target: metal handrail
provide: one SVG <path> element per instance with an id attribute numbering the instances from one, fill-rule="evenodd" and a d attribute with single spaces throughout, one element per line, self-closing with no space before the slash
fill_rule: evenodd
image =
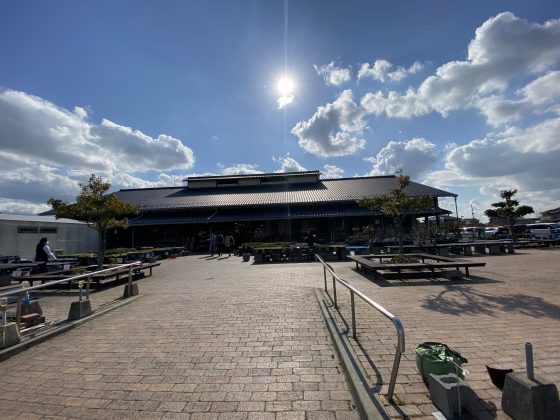
<path id="1" fill-rule="evenodd" d="M 327 271 L 332 275 L 333 283 L 334 308 L 338 309 L 336 289 L 336 281 L 346 288 L 350 291 L 351 297 L 352 326 L 353 338 L 357 339 L 356 328 L 355 303 L 354 295 L 356 295 L 391 321 L 396 328 L 398 340 L 396 350 L 387 396 L 388 401 L 392 401 L 398 371 L 400 363 L 401 356 L 405 351 L 405 339 L 404 328 L 398 317 L 374 301 L 336 274 L 331 266 L 324 261 L 319 255 L 315 255 L 317 261 L 322 264 L 324 273 L 324 281 L 325 291 L 328 292 L 327 283 Z"/>
<path id="2" fill-rule="evenodd" d="M 90 286 L 91 281 L 94 275 L 96 275 L 113 271 L 117 271 L 123 268 L 128 268 L 128 282 L 129 294 L 132 287 L 132 272 L 134 266 L 143 265 L 138 261 L 133 263 L 118 265 L 118 266 L 93 272 L 78 275 L 63 279 L 50 281 L 36 286 L 16 288 L 2 293 L 0 293 L 0 297 L 4 297 L 17 295 L 16 323 L 19 331 L 21 323 L 21 309 L 22 299 L 25 293 L 34 290 L 45 288 L 52 285 L 63 283 L 71 283 L 82 278 L 87 278 L 86 287 L 86 300 L 89 300 Z M 82 291 L 80 288 L 80 302 L 82 299 Z"/>
<path id="3" fill-rule="evenodd" d="M 0 293 L 0 297 L 9 296 L 26 292 L 39 289 L 44 288 L 51 285 L 63 283 L 67 282 L 71 282 L 78 279 L 96 275 L 120 269 L 127 267 L 131 267 L 137 265 L 141 265 L 141 262 L 138 261 L 133 263 L 118 265 L 118 266 L 105 269 L 93 272 L 82 274 L 67 278 L 63 279 L 50 281 L 43 284 L 26 288 L 20 288 L 12 289 L 6 292 Z M 26 279 L 23 276 L 22 279 Z"/>

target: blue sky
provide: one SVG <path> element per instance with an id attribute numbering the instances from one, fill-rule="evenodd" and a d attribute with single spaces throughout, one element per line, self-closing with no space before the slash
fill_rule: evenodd
<path id="1" fill-rule="evenodd" d="M 190 175 L 320 170 L 325 178 L 391 174 L 400 167 L 415 180 L 459 194 L 459 215 L 469 217 L 471 204 L 479 217 L 503 188 L 518 188 L 520 200 L 540 211 L 559 206 L 560 198 L 560 1 L 390 1 L 161 1 L 57 1 L 2 1 L 0 5 L 0 212 L 33 213 L 47 209 L 45 202 L 50 197 L 72 199 L 91 172 L 102 175 L 118 188 L 180 185 L 180 180 Z M 292 92 L 278 92 L 278 82 L 284 76 L 293 82 Z"/>

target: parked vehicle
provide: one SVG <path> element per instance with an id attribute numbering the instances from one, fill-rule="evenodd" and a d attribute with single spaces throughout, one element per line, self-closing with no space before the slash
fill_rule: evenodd
<path id="1" fill-rule="evenodd" d="M 484 230 L 484 238 L 489 239 L 494 239 L 496 238 L 498 229 L 494 227 L 486 227 Z"/>
<path id="2" fill-rule="evenodd" d="M 537 224 L 531 224 L 527 225 L 528 232 L 531 238 L 544 239 L 560 239 L 560 223 L 541 223 Z"/>
<path id="3" fill-rule="evenodd" d="M 464 228 L 460 228 L 460 235 L 461 239 L 468 239 L 479 238 L 484 237 L 484 228 L 480 227 L 462 227 Z"/>
<path id="4" fill-rule="evenodd" d="M 514 225 L 514 230 L 516 238 L 525 238 L 530 236 L 528 229 L 526 224 L 521 224 L 517 225 Z M 494 237 L 502 239 L 509 238 L 511 237 L 510 232 L 509 226 L 499 226 Z"/>

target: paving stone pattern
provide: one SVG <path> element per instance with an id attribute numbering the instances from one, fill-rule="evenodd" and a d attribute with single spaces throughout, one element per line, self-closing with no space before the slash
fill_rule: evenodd
<path id="1" fill-rule="evenodd" d="M 251 265 L 236 257 L 210 259 L 199 256 L 189 256 L 167 261 L 155 270 L 153 277 L 139 281 L 141 298 L 62 335 L 43 343 L 0 363 L 0 415 L 1 419 L 70 418 L 112 418 L 257 419 L 359 419 L 313 292 L 323 282 L 317 264 Z M 55 296 L 44 302 L 46 314 L 56 306 Z M 58 309 L 61 314 L 67 311 L 67 298 Z M 122 294 L 120 285 L 114 293 Z"/>
<path id="2" fill-rule="evenodd" d="M 533 343 L 535 373 L 545 377 L 560 387 L 560 248 L 518 250 L 515 255 L 479 256 L 471 259 L 487 262 L 486 268 L 471 268 L 472 281 L 467 280 L 451 282 L 446 280 L 430 281 L 382 281 L 354 270 L 355 265 L 348 263 L 332 263 L 336 272 L 366 294 L 399 316 L 406 330 L 406 353 L 401 363 L 396 389 L 397 406 L 389 406 L 388 411 L 393 417 L 434 418 L 431 414 L 437 410 L 430 402 L 429 393 L 418 372 L 415 361 L 415 347 L 422 342 L 431 341 L 443 342 L 456 349 L 469 360 L 467 381 L 477 395 L 476 418 L 510 418 L 501 411 L 501 393 L 490 381 L 484 365 L 525 371 L 524 345 L 526 341 Z M 358 342 L 353 342 L 368 373 L 382 394 L 386 394 L 396 343 L 395 329 L 389 321 L 358 301 L 357 308 Z M 349 294 L 339 291 L 338 295 L 342 313 L 350 323 Z"/>

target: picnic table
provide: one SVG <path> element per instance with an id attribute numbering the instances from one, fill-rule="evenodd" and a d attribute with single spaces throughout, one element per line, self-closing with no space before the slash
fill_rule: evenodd
<path id="1" fill-rule="evenodd" d="M 397 254 L 373 254 L 362 256 L 349 256 L 348 258 L 356 263 L 356 270 L 372 272 L 375 278 L 397 278 L 401 279 L 426 277 L 427 274 L 433 278 L 443 274 L 448 269 L 453 269 L 460 271 L 461 268 L 465 270 L 465 276 L 470 277 L 469 268 L 474 267 L 483 267 L 487 263 L 464 260 L 460 260 L 432 254 L 416 253 L 418 254 L 409 254 L 421 260 L 421 262 L 409 263 L 398 263 L 382 262 L 389 260 Z"/>
<path id="2" fill-rule="evenodd" d="M 451 254 L 461 254 L 467 256 L 472 256 L 473 252 L 481 254 L 487 254 L 487 250 L 490 255 L 497 255 L 505 252 L 514 253 L 512 240 L 483 240 L 481 241 L 457 242 L 452 243 L 432 244 L 404 245 L 405 253 L 414 253 L 420 251 L 425 251 L 443 256 L 447 256 Z M 384 247 L 390 253 L 399 249 L 399 247 L 394 245 Z"/>

